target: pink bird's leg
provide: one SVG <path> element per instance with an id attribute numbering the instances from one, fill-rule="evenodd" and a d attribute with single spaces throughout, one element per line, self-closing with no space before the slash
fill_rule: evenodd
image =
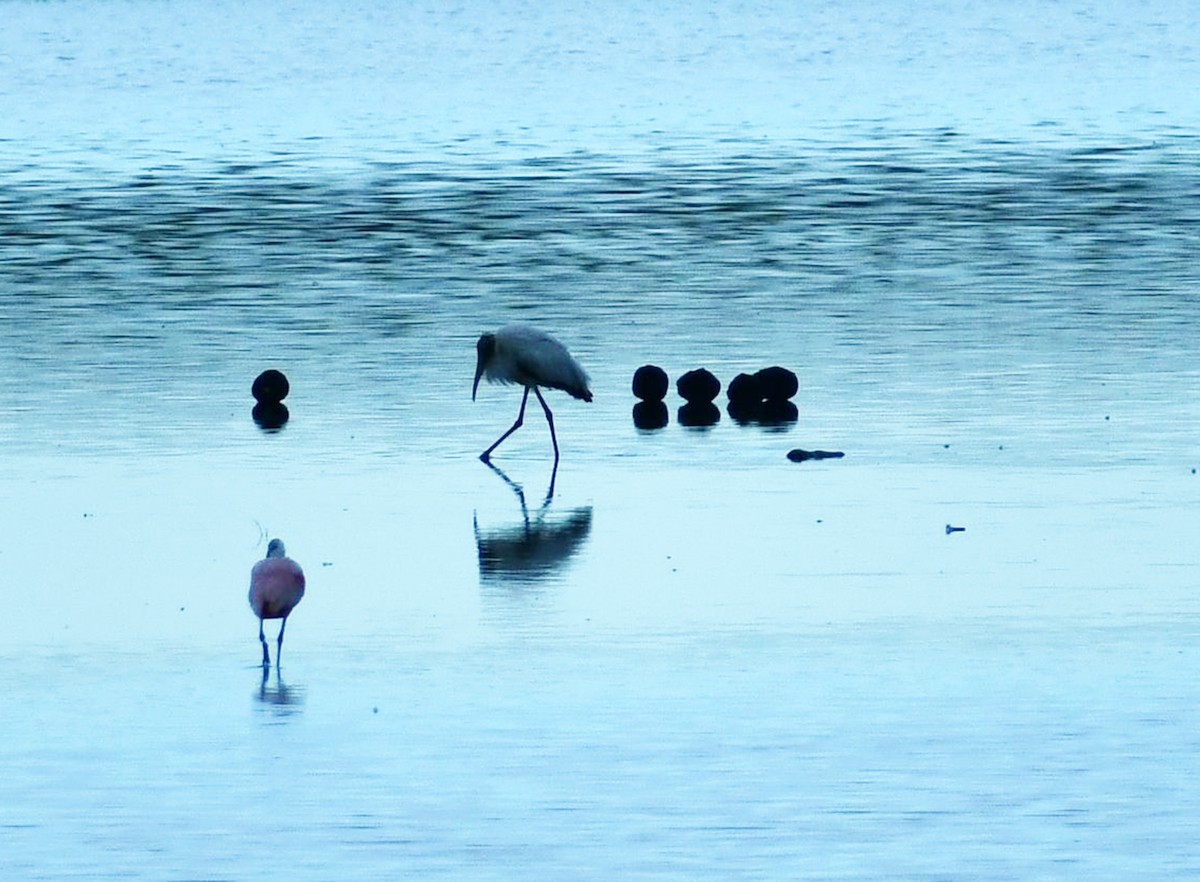
<path id="1" fill-rule="evenodd" d="M 559 459 L 559 452 L 555 432 L 552 414 L 537 386 L 534 386 L 533 389 L 544 411 L 549 426 L 555 458 L 555 466 L 557 466 Z"/>
<path id="2" fill-rule="evenodd" d="M 285 615 L 281 621 L 281 625 L 277 641 L 276 669 L 278 670 L 281 662 L 282 645 L 284 636 L 284 632 L 286 625 L 287 618 Z"/>
<path id="3" fill-rule="evenodd" d="M 525 389 L 519 413 L 515 422 L 509 429 L 486 450 L 480 456 L 480 460 L 485 463 L 489 463 L 491 453 L 507 438 L 523 425 L 523 419 L 530 387 L 526 386 Z"/>
<path id="4" fill-rule="evenodd" d="M 260 623 L 259 638 L 262 645 L 263 653 L 263 659 L 262 663 L 264 668 L 269 668 L 270 662 L 268 646 L 263 629 L 263 619 L 260 618 Z"/>

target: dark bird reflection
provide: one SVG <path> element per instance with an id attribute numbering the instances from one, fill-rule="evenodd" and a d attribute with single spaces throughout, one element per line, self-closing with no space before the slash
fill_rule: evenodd
<path id="1" fill-rule="evenodd" d="M 260 686 L 255 697 L 262 705 L 273 708 L 278 712 L 289 714 L 297 712 L 303 707 L 305 700 L 305 691 L 303 687 L 289 686 L 283 682 L 277 667 L 273 681 L 271 675 L 271 668 L 263 665 Z"/>
<path id="2" fill-rule="evenodd" d="M 558 516 L 551 516 L 550 505 L 553 495 L 553 479 L 541 507 L 532 516 L 527 506 L 523 488 L 492 463 L 488 466 L 512 489 L 520 504 L 522 520 L 519 525 L 487 530 L 480 529 L 477 514 L 473 521 L 478 552 L 481 580 L 485 582 L 515 582 L 532 583 L 553 576 L 565 567 L 582 546 L 590 534 L 592 519 L 592 506 L 575 508 Z"/>
<path id="3" fill-rule="evenodd" d="M 737 425 L 742 426 L 752 425 L 758 421 L 761 411 L 762 401 L 752 401 L 730 400 L 727 406 L 727 412 Z"/>
<path id="4" fill-rule="evenodd" d="M 706 428 L 716 425 L 720 419 L 720 409 L 711 402 L 690 402 L 678 408 L 677 419 L 681 427 Z"/>
<path id="5" fill-rule="evenodd" d="M 765 429 L 777 431 L 786 431 L 798 422 L 798 407 L 789 400 L 777 401 L 768 400 L 747 402 L 730 400 L 727 407 L 727 412 L 737 425 L 742 426 L 757 425 Z"/>
<path id="6" fill-rule="evenodd" d="M 286 424 L 289 418 L 289 411 L 283 403 L 261 402 L 256 404 L 252 410 L 252 417 L 257 426 L 266 433 L 279 432 Z"/>
<path id="7" fill-rule="evenodd" d="M 656 401 L 641 401 L 633 406 L 632 415 L 633 421 L 636 428 L 643 431 L 655 431 L 663 428 L 668 424 L 669 414 L 667 406 L 662 400 Z"/>
<path id="8" fill-rule="evenodd" d="M 773 400 L 769 399 L 763 401 L 760 406 L 759 422 L 763 427 L 781 429 L 787 428 L 796 423 L 798 419 L 798 408 L 791 400 Z"/>

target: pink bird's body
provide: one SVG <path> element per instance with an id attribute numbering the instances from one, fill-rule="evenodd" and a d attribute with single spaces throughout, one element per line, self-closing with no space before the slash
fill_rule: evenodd
<path id="1" fill-rule="evenodd" d="M 278 667 L 287 618 L 303 597 L 305 590 L 305 576 L 299 564 L 287 557 L 283 541 L 273 538 L 269 543 L 266 557 L 256 563 L 252 569 L 248 600 L 253 611 L 260 621 L 259 639 L 262 644 L 264 668 L 270 665 L 269 653 L 262 622 L 266 619 L 282 619 L 277 642 L 276 663 Z"/>

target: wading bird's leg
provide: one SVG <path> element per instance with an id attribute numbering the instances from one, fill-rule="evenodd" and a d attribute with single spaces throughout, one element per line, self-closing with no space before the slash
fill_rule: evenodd
<path id="1" fill-rule="evenodd" d="M 518 498 L 524 521 L 527 529 L 529 520 L 524 492 L 522 486 L 516 483 L 510 478 L 497 466 L 489 461 L 485 464 L 506 483 Z"/>
<path id="2" fill-rule="evenodd" d="M 557 457 L 553 465 L 550 481 L 542 507 L 543 511 L 548 506 L 552 500 L 554 495 L 558 463 Z"/>
<path id="3" fill-rule="evenodd" d="M 270 664 L 268 645 L 263 630 L 263 620 L 260 618 L 260 625 L 259 638 L 262 645 L 263 653 L 263 658 L 262 663 L 264 668 L 268 668 Z"/>
<path id="4" fill-rule="evenodd" d="M 284 637 L 284 632 L 286 625 L 287 617 L 285 616 L 281 621 L 281 625 L 279 634 L 277 640 L 276 668 L 278 669 L 281 661 L 282 645 Z"/>
<path id="5" fill-rule="evenodd" d="M 537 386 L 534 386 L 533 389 L 544 411 L 549 426 L 555 458 L 555 466 L 557 466 L 559 459 L 559 452 L 555 432 L 552 414 Z"/>
<path id="6" fill-rule="evenodd" d="M 485 451 L 479 457 L 484 463 L 488 463 L 492 452 L 507 438 L 523 425 L 523 419 L 530 387 L 526 386 L 517 418 L 513 425 Z"/>

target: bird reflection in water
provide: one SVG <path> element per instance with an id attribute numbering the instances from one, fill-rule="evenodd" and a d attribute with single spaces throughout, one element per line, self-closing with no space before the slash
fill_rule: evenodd
<path id="1" fill-rule="evenodd" d="M 706 429 L 716 425 L 720 419 L 720 412 L 716 405 L 710 402 L 687 402 L 679 408 L 677 414 L 677 420 L 680 425 L 686 428 Z"/>
<path id="2" fill-rule="evenodd" d="M 788 431 L 798 422 L 798 407 L 791 401 L 774 401 L 768 400 L 748 402 L 730 400 L 726 411 L 738 426 L 757 426 L 770 431 Z"/>
<path id="3" fill-rule="evenodd" d="M 281 431 L 289 420 L 289 411 L 283 403 L 265 403 L 257 403 L 252 410 L 252 418 L 256 425 L 265 433 L 273 433 Z"/>
<path id="4" fill-rule="evenodd" d="M 634 425 L 639 430 L 645 432 L 657 431 L 667 426 L 669 419 L 669 414 L 666 404 L 661 401 L 640 401 L 633 406 L 632 415 Z"/>
<path id="5" fill-rule="evenodd" d="M 554 475 L 542 506 L 531 516 L 527 506 L 523 488 L 492 463 L 487 465 L 512 489 L 520 504 L 522 521 L 519 525 L 490 530 L 480 530 L 477 513 L 473 523 L 478 552 L 481 579 L 486 582 L 536 582 L 554 575 L 565 567 L 582 546 L 590 533 L 592 518 L 592 506 L 578 507 L 559 517 L 550 517 L 550 504 L 553 497 Z"/>
<path id="6" fill-rule="evenodd" d="M 290 714 L 298 712 L 303 707 L 305 700 L 305 691 L 303 687 L 291 686 L 284 683 L 277 667 L 272 679 L 271 668 L 263 666 L 262 671 L 262 677 L 259 689 L 255 696 L 261 704 L 272 709 L 281 714 Z"/>

